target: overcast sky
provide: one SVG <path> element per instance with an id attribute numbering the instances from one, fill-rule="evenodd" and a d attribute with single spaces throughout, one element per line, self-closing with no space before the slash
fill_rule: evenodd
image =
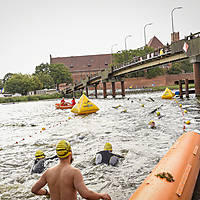
<path id="1" fill-rule="evenodd" d="M 155 35 L 163 44 L 170 43 L 170 33 L 172 32 L 171 17 L 171 13 L 172 9 L 178 6 L 184 7 L 174 11 L 174 30 L 180 32 L 180 37 L 182 38 L 187 35 L 200 31 L 200 14 L 199 10 L 200 6 L 200 0 L 139 0 L 0 0 L 0 78 L 3 78 L 6 73 L 26 73 L 31 74 L 35 71 L 35 67 L 43 63 L 50 62 L 50 54 L 54 57 L 62 57 L 111 53 L 111 49 L 115 52 L 119 51 L 125 48 L 125 38 L 128 34 L 133 36 L 126 39 L 127 45 L 127 49 L 135 49 L 144 46 L 144 26 L 148 23 L 154 23 L 146 28 L 146 37 L 148 42 Z"/>

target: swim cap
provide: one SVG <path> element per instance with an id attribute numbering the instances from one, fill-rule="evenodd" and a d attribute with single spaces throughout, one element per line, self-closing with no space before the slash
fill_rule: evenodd
<path id="1" fill-rule="evenodd" d="M 104 150 L 111 151 L 112 151 L 112 145 L 110 143 L 106 143 L 104 147 Z"/>
<path id="2" fill-rule="evenodd" d="M 35 154 L 35 157 L 38 158 L 45 158 L 45 155 L 43 151 L 39 150 L 37 150 Z"/>
<path id="3" fill-rule="evenodd" d="M 62 140 L 57 144 L 56 148 L 56 152 L 58 157 L 61 158 L 67 158 L 71 153 L 71 148 L 70 143 L 64 140 Z"/>

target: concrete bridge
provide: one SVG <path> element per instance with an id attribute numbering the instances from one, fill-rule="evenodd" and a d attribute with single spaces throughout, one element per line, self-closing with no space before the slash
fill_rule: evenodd
<path id="1" fill-rule="evenodd" d="M 165 46 L 161 49 L 159 49 L 150 54 L 148 54 L 143 57 L 135 57 L 127 62 L 125 62 L 121 65 L 115 66 L 111 66 L 102 71 L 95 74 L 84 79 L 80 82 L 66 89 L 66 93 L 69 93 L 86 88 L 86 95 L 88 95 L 88 87 L 93 86 L 95 89 L 95 95 L 97 99 L 97 86 L 101 81 L 103 85 L 103 95 L 105 99 L 107 97 L 106 86 L 106 82 L 111 82 L 112 86 L 112 94 L 115 98 L 115 82 L 121 82 L 121 91 L 122 96 L 125 96 L 124 80 L 124 76 L 132 72 L 136 72 L 140 70 L 146 70 L 155 67 L 170 63 L 187 59 L 193 64 L 193 69 L 195 85 L 195 92 L 196 96 L 200 96 L 200 32 L 196 33 L 188 36 L 183 39 L 173 43 L 171 45 Z"/>

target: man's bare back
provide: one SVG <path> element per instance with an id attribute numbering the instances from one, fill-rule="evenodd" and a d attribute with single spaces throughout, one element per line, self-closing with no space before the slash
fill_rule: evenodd
<path id="1" fill-rule="evenodd" d="M 47 170 L 40 178 L 35 184 L 32 188 L 32 192 L 39 195 L 43 195 L 50 194 L 51 200 L 77 200 L 77 191 L 83 198 L 93 200 L 103 199 L 106 200 L 111 200 L 111 198 L 108 194 L 98 193 L 92 191 L 87 188 L 84 182 L 83 177 L 79 169 L 75 168 L 71 166 L 72 158 L 72 153 L 68 154 L 68 156 L 66 157 L 61 158 L 59 157 L 59 153 L 57 153 L 59 158 L 60 158 L 60 163 L 56 166 Z M 46 192 L 48 191 L 42 188 L 46 185 L 47 183 L 50 191 L 50 193 Z"/>

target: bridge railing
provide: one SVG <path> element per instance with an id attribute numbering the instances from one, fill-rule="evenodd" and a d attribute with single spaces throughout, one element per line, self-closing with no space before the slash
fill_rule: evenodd
<path id="1" fill-rule="evenodd" d="M 140 57 L 139 56 L 135 56 L 131 59 L 127 61 L 117 65 L 113 66 L 109 66 L 109 68 L 111 68 L 111 70 L 105 69 L 100 71 L 93 74 L 88 75 L 87 77 L 82 80 L 84 80 L 88 79 L 89 80 L 93 80 L 96 78 L 101 77 L 102 73 L 103 72 L 107 70 L 112 72 L 120 70 L 127 67 L 127 66 L 134 65 L 143 64 L 141 63 L 147 62 L 152 60 L 157 59 L 161 57 L 170 55 L 171 53 L 171 47 L 168 43 L 167 45 L 161 48 L 157 49 L 153 52 Z M 188 36 L 185 37 L 185 40 L 191 40 L 195 38 L 200 37 L 200 32 L 196 32 L 198 33 L 192 34 L 192 33 Z"/>
<path id="2" fill-rule="evenodd" d="M 140 57 L 136 56 L 133 57 L 133 59 L 127 61 L 113 67 L 114 72 L 115 71 L 123 68 L 129 65 L 137 64 L 141 64 L 142 62 L 146 62 L 156 58 L 161 58 L 159 57 L 167 55 L 171 53 L 171 49 L 170 45 L 167 45 L 161 48 L 157 49 L 153 52 Z"/>

